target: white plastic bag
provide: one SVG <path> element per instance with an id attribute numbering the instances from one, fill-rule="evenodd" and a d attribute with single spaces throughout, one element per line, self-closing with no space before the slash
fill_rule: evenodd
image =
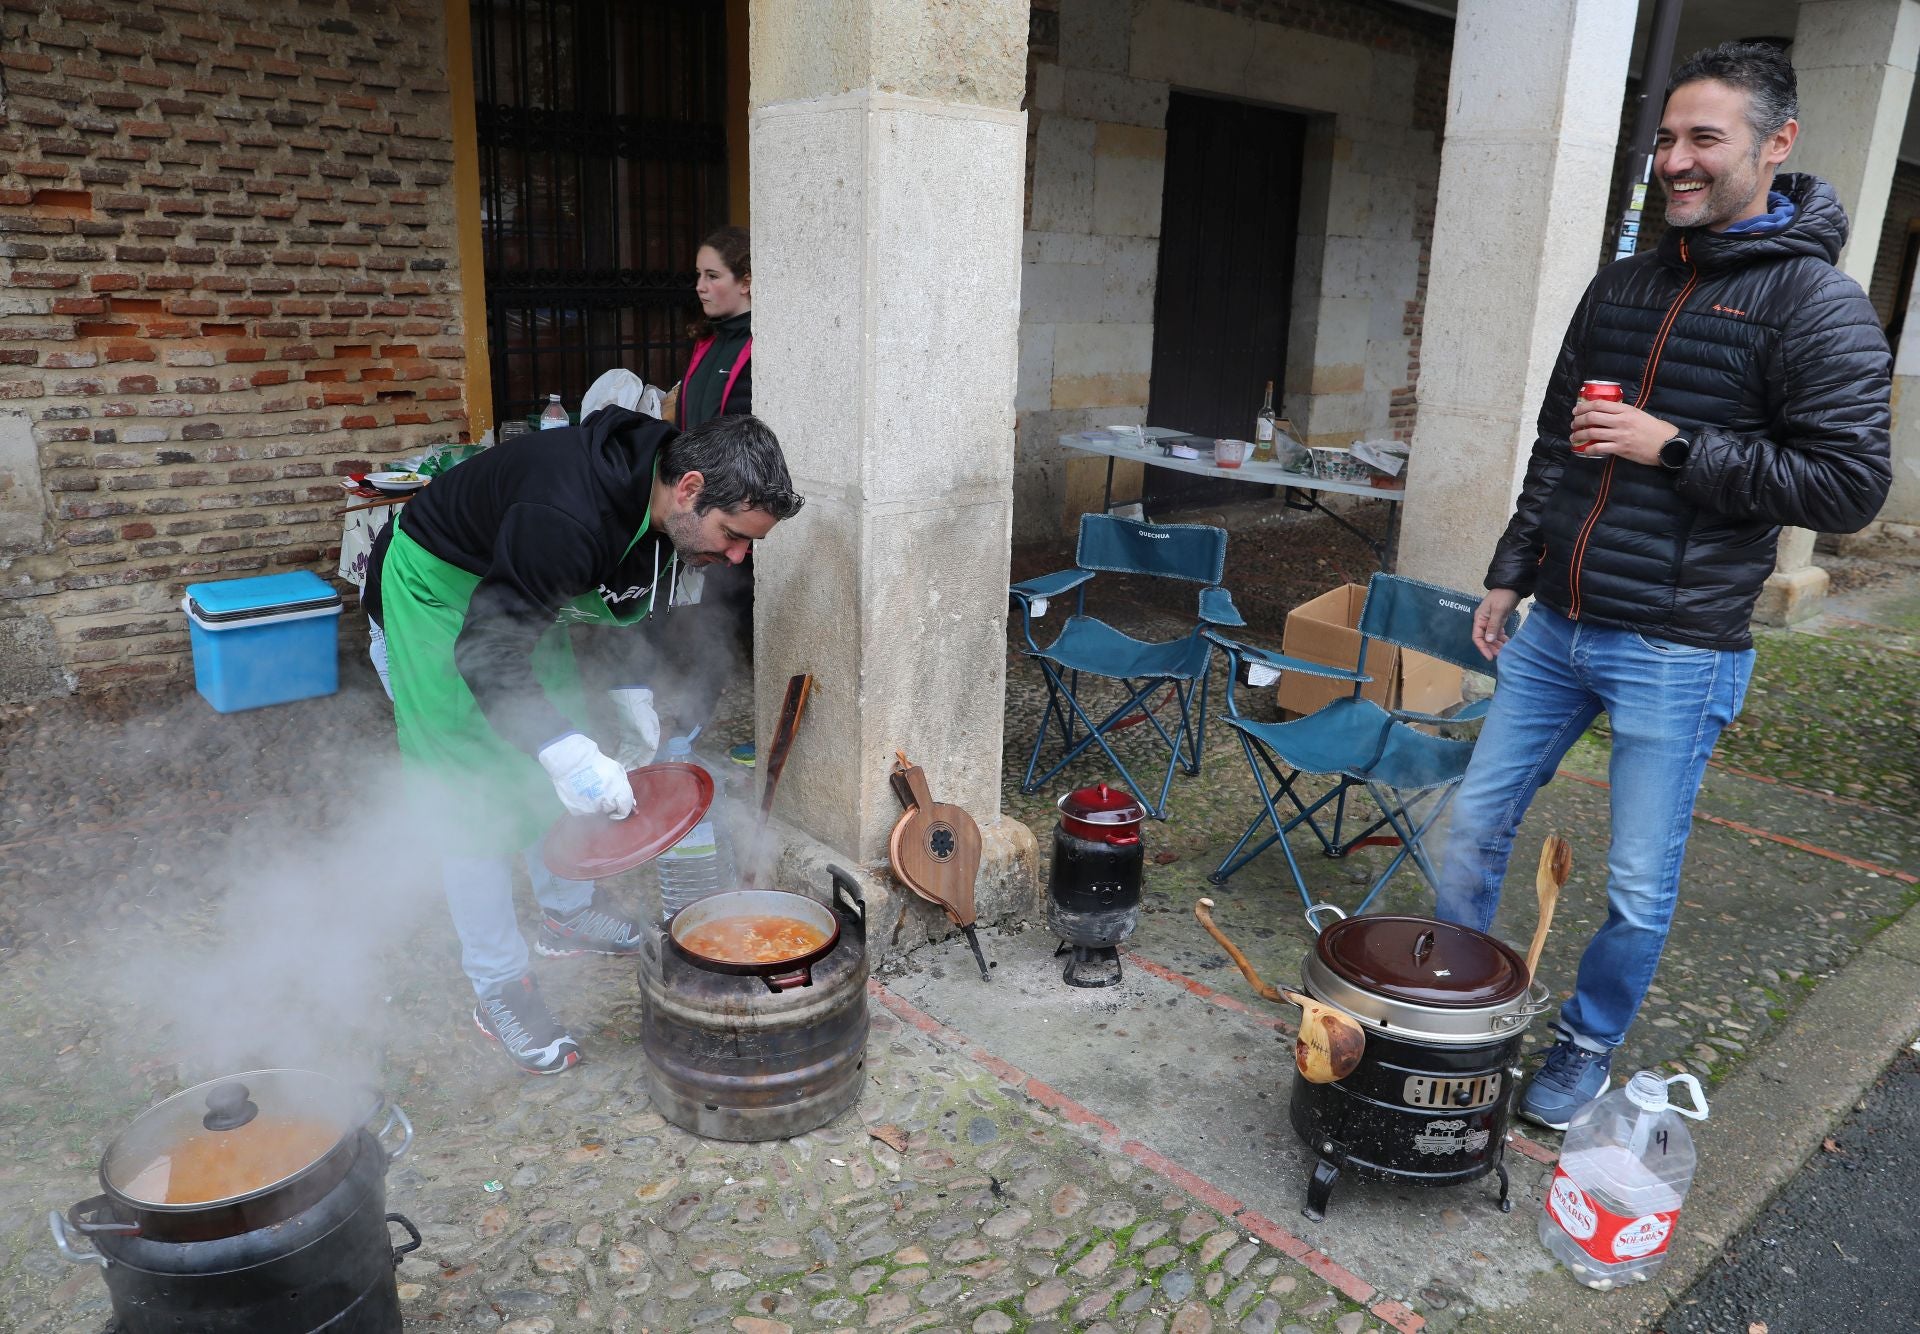
<path id="1" fill-rule="evenodd" d="M 603 373 L 590 387 L 582 401 L 580 415 L 582 421 L 600 408 L 612 404 L 658 418 L 664 417 L 664 395 L 657 387 L 648 385 L 632 372 L 620 367 Z"/>

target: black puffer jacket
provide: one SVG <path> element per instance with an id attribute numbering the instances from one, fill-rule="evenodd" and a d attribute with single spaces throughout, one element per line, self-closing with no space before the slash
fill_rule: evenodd
<path id="1" fill-rule="evenodd" d="M 1682 228 L 1666 233 L 1657 251 L 1611 264 L 1594 277 L 1570 325 L 1538 418 L 1538 434 L 1513 517 L 1497 546 L 1485 584 L 1529 594 L 1573 619 L 1632 628 L 1658 638 L 1725 650 L 1749 647 L 1751 611 L 1774 564 L 1780 526 L 1849 533 L 1870 522 L 1888 493 L 1891 358 L 1874 310 L 1856 282 L 1832 266 L 1848 235 L 1847 217 L 1830 185 L 1809 175 L 1782 175 L 1772 187 L 1798 206 L 1794 222 L 1774 235 L 1744 236 Z M 1620 459 L 1599 461 L 1575 457 L 1568 440 L 1578 388 L 1587 378 L 1619 381 L 1627 402 L 1675 425 L 1693 441 L 1689 462 L 1677 473 Z"/>

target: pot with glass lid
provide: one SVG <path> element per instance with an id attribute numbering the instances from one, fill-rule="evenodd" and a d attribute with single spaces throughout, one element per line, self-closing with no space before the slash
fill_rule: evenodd
<path id="1" fill-rule="evenodd" d="M 410 1146 L 413 1131 L 404 1113 L 373 1089 L 347 1085 L 311 1071 L 281 1069 L 254 1071 L 188 1088 L 144 1112 L 108 1146 L 99 1168 L 102 1193 L 48 1216 L 55 1243 L 65 1259 L 101 1268 L 121 1334 L 192 1330 L 207 1334 L 297 1334 L 324 1329 L 331 1334 L 398 1334 L 402 1327 L 394 1268 L 421 1240 L 411 1221 L 386 1211 L 386 1171 Z M 388 1224 L 397 1222 L 412 1239 L 396 1248 Z"/>

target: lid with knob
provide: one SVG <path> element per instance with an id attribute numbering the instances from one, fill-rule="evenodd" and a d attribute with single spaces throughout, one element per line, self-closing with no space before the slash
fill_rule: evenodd
<path id="1" fill-rule="evenodd" d="M 1066 793 L 1057 802 L 1066 831 L 1078 837 L 1113 842 L 1137 841 L 1139 828 L 1147 814 L 1145 806 L 1130 793 L 1103 782 Z"/>
<path id="2" fill-rule="evenodd" d="M 325 1157 L 387 1104 L 375 1090 L 343 1084 L 317 1072 L 293 1069 L 256 1070 L 188 1088 L 145 1111 L 113 1141 L 102 1158 L 100 1179 L 108 1190 L 141 1207 L 200 1207 L 249 1197 L 284 1184 Z"/>

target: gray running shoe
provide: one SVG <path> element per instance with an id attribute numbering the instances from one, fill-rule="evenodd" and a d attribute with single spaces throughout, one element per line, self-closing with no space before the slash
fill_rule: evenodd
<path id="1" fill-rule="evenodd" d="M 474 1021 L 483 1034 L 499 1044 L 508 1057 L 525 1073 L 545 1075 L 558 1074 L 581 1060 L 580 1047 L 551 1015 L 533 979 L 527 975 L 482 998 L 473 1011 Z"/>
<path id="2" fill-rule="evenodd" d="M 643 942 L 642 930 L 630 919 L 598 910 L 590 905 L 565 918 L 558 917 L 550 911 L 544 914 L 534 945 L 536 952 L 545 957 L 562 958 L 589 953 L 626 956 L 638 954 Z"/>

